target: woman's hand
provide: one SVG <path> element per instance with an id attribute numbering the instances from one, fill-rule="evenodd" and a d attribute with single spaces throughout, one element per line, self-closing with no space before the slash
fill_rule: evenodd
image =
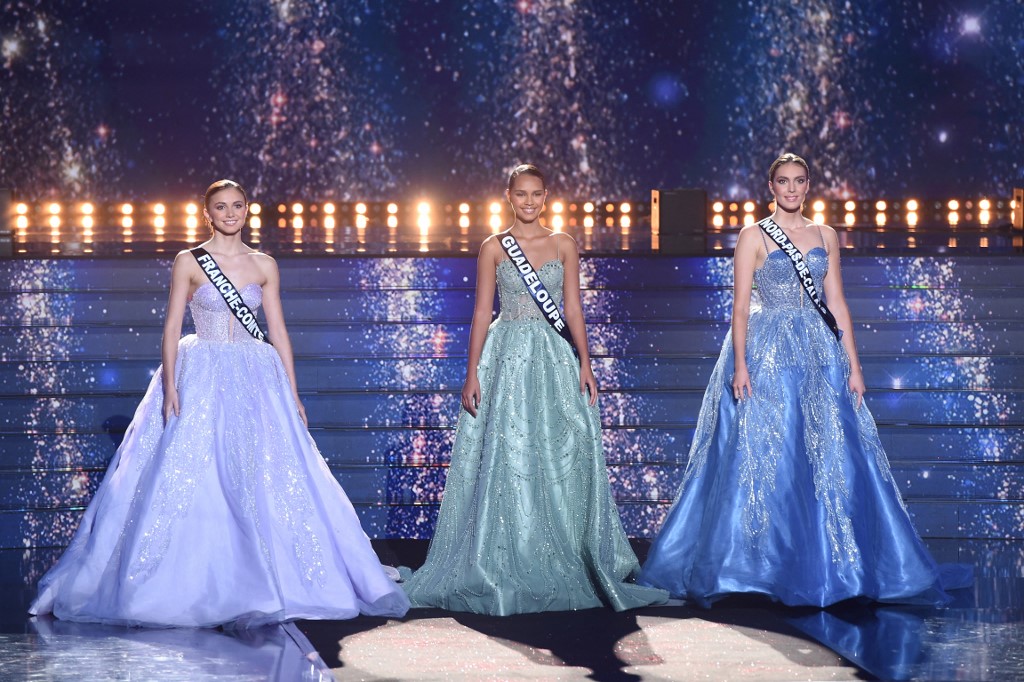
<path id="1" fill-rule="evenodd" d="M 479 380 L 475 373 L 467 377 L 463 387 L 461 397 L 462 407 L 475 418 L 481 398 L 481 390 Z"/>
<path id="2" fill-rule="evenodd" d="M 856 408 L 859 409 L 863 401 L 863 395 L 866 391 L 866 388 L 862 373 L 859 368 L 851 368 L 851 370 L 848 385 L 851 392 L 857 394 Z"/>
<path id="3" fill-rule="evenodd" d="M 165 427 L 172 413 L 175 417 L 179 416 L 180 411 L 178 395 L 175 386 L 170 386 L 164 388 L 163 411 L 163 418 Z"/>
<path id="4" fill-rule="evenodd" d="M 581 367 L 580 374 L 580 386 L 581 394 L 585 395 L 589 389 L 589 398 L 588 402 L 590 406 L 596 405 L 598 389 L 595 376 L 589 364 Z"/>
<path id="5" fill-rule="evenodd" d="M 752 396 L 753 390 L 748 370 L 744 367 L 735 369 L 732 384 L 733 394 L 735 400 L 741 400 Z"/>
<path id="6" fill-rule="evenodd" d="M 308 420 L 305 411 L 304 406 L 300 400 L 296 398 L 295 402 L 298 414 L 305 427 L 308 428 Z"/>

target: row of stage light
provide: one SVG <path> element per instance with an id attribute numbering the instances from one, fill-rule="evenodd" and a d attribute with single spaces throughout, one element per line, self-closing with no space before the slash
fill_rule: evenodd
<path id="1" fill-rule="evenodd" d="M 925 219 L 928 224 L 947 224 L 954 227 L 961 222 L 975 222 L 984 227 L 1004 216 L 1009 220 L 1012 212 L 1017 210 L 1016 201 L 993 200 L 981 198 L 977 200 L 920 201 L 916 199 L 910 199 L 900 202 L 890 202 L 886 200 L 867 201 L 814 199 L 810 203 L 813 221 L 820 223 L 843 224 L 849 227 L 872 222 L 877 226 L 883 227 L 902 218 L 902 223 L 910 228 L 916 227 L 921 221 L 922 214 L 932 213 Z M 743 202 L 713 201 L 711 208 L 711 225 L 715 228 L 737 227 L 753 223 L 758 219 L 755 213 L 760 207 L 750 200 Z M 764 208 L 769 213 L 775 210 L 774 202 L 769 202 Z"/>
<path id="2" fill-rule="evenodd" d="M 255 202 L 249 206 L 248 226 L 256 232 L 268 227 L 293 229 L 351 227 L 357 228 L 415 226 L 424 233 L 434 228 L 488 226 L 494 233 L 507 226 L 512 216 L 508 205 L 499 201 L 434 205 L 426 200 L 402 205 L 394 202 L 364 202 L 284 203 L 268 206 Z M 113 204 L 44 202 L 36 204 L 20 202 L 13 205 L 13 225 L 17 241 L 27 239 L 29 230 L 49 229 L 53 237 L 68 229 L 90 242 L 96 229 L 120 231 L 121 236 L 132 237 L 136 229 L 145 229 L 161 242 L 169 229 L 185 230 L 187 239 L 197 238 L 204 221 L 199 203 L 192 202 L 175 204 L 126 202 Z M 983 199 L 972 200 L 922 201 L 912 199 L 896 202 L 815 199 L 809 202 L 814 221 L 849 226 L 868 224 L 883 226 L 893 222 L 912 228 L 920 223 L 957 225 L 962 221 L 986 226 L 1018 209 L 1015 201 Z M 543 222 L 553 229 L 604 227 L 630 229 L 636 215 L 645 216 L 648 204 L 625 202 L 573 202 L 550 200 Z M 710 203 L 708 218 L 710 229 L 730 229 L 755 222 L 758 211 L 773 212 L 774 203 L 717 200 Z"/>

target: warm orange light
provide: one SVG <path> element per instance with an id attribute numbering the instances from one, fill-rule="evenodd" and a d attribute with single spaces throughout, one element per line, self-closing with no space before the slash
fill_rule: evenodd
<path id="1" fill-rule="evenodd" d="M 990 200 L 982 198 L 979 202 L 979 208 L 984 211 L 987 211 L 991 209 L 991 204 Z"/>
<path id="2" fill-rule="evenodd" d="M 301 203 L 297 202 L 291 206 L 293 214 L 297 215 L 301 215 L 304 211 L 304 207 Z"/>
<path id="3" fill-rule="evenodd" d="M 493 232 L 497 232 L 502 226 L 502 221 L 500 215 L 492 214 L 489 219 L 489 225 Z"/>
<path id="4" fill-rule="evenodd" d="M 818 212 L 813 214 L 813 219 L 814 223 L 823 224 L 825 221 L 824 213 Z"/>
<path id="5" fill-rule="evenodd" d="M 186 212 L 189 216 L 193 216 L 197 214 L 198 210 L 198 206 L 194 203 L 190 203 L 186 205 Z"/>
<path id="6" fill-rule="evenodd" d="M 592 213 L 594 210 L 594 205 L 593 203 L 588 201 L 584 204 L 583 208 L 584 212 L 588 213 Z"/>
<path id="7" fill-rule="evenodd" d="M 856 208 L 856 204 L 853 200 L 849 200 L 845 202 L 844 207 L 847 212 L 853 212 Z"/>
<path id="8" fill-rule="evenodd" d="M 720 201 L 714 202 L 712 207 L 714 213 L 721 213 L 724 209 L 724 204 Z"/>
<path id="9" fill-rule="evenodd" d="M 722 227 L 724 224 L 724 217 L 720 214 L 715 214 L 712 219 L 713 225 L 716 227 Z"/>
<path id="10" fill-rule="evenodd" d="M 154 227 L 162 229 L 162 228 L 166 227 L 166 221 L 165 216 L 159 215 L 154 218 Z"/>
<path id="11" fill-rule="evenodd" d="M 328 202 L 323 205 L 324 214 L 329 215 L 333 215 L 336 210 L 336 206 L 332 202 Z"/>
<path id="12" fill-rule="evenodd" d="M 468 203 L 463 202 L 459 204 L 459 208 L 458 209 L 460 214 L 464 215 L 469 213 L 470 207 Z"/>
<path id="13" fill-rule="evenodd" d="M 123 227 L 127 229 L 133 227 L 133 219 L 129 216 L 125 214 L 122 219 L 121 223 Z"/>
<path id="14" fill-rule="evenodd" d="M 887 218 L 885 212 L 878 212 L 875 217 L 876 224 L 880 226 L 885 226 Z"/>
<path id="15" fill-rule="evenodd" d="M 398 208 L 397 204 L 393 203 L 389 203 L 387 206 L 387 213 L 394 215 L 398 212 Z"/>
<path id="16" fill-rule="evenodd" d="M 94 212 L 94 205 L 88 202 L 84 202 L 80 208 L 80 212 L 84 215 L 92 215 Z"/>
<path id="17" fill-rule="evenodd" d="M 25 215 L 28 211 L 28 206 L 24 203 L 18 203 L 15 208 L 15 212 L 19 215 Z"/>
<path id="18" fill-rule="evenodd" d="M 632 208 L 630 202 L 623 202 L 620 206 L 620 212 L 624 214 L 629 214 Z"/>
<path id="19" fill-rule="evenodd" d="M 22 230 L 27 229 L 28 225 L 28 219 L 26 215 L 18 215 L 16 219 L 16 227 Z"/>
<path id="20" fill-rule="evenodd" d="M 458 220 L 459 227 L 465 229 L 469 227 L 470 221 L 468 215 L 464 214 L 459 216 L 459 222 Z"/>
<path id="21" fill-rule="evenodd" d="M 120 210 L 123 215 L 132 215 L 134 208 L 130 203 L 125 203 L 121 205 Z"/>
<path id="22" fill-rule="evenodd" d="M 300 215 L 295 215 L 292 220 L 292 227 L 296 229 L 302 229 L 304 225 L 304 221 Z"/>
<path id="23" fill-rule="evenodd" d="M 259 203 L 252 203 L 249 207 L 249 213 L 252 215 L 260 215 L 262 208 Z"/>
<path id="24" fill-rule="evenodd" d="M 592 215 L 588 215 L 584 217 L 583 223 L 584 227 L 589 228 L 593 228 L 594 224 L 594 219 Z"/>
<path id="25" fill-rule="evenodd" d="M 398 224 L 398 220 L 396 215 L 388 215 L 386 223 L 389 228 L 396 228 Z"/>
<path id="26" fill-rule="evenodd" d="M 257 216 L 250 217 L 250 225 L 251 229 L 255 230 L 259 230 L 262 224 L 261 222 L 261 218 Z"/>
<path id="27" fill-rule="evenodd" d="M 957 211 L 960 205 L 958 200 L 954 199 L 950 199 L 947 205 L 950 211 Z"/>
<path id="28" fill-rule="evenodd" d="M 368 222 L 367 216 L 361 214 L 356 216 L 356 225 L 357 229 L 366 229 Z"/>
<path id="29" fill-rule="evenodd" d="M 158 203 L 154 205 L 153 210 L 154 214 L 161 216 L 165 215 L 166 211 L 166 207 L 163 203 Z"/>
<path id="30" fill-rule="evenodd" d="M 814 201 L 812 205 L 812 210 L 820 214 L 824 212 L 825 208 L 825 202 L 819 199 Z M 814 219 L 818 222 L 823 222 L 816 219 Z"/>
<path id="31" fill-rule="evenodd" d="M 746 213 L 751 213 L 755 210 L 755 206 L 754 202 L 750 201 L 746 201 L 743 205 L 743 211 Z"/>
<path id="32" fill-rule="evenodd" d="M 326 230 L 334 229 L 336 225 L 335 219 L 332 215 L 328 215 L 324 217 L 323 223 Z"/>
<path id="33" fill-rule="evenodd" d="M 554 214 L 559 214 L 564 212 L 564 206 L 563 202 L 559 201 L 555 201 L 552 205 L 552 210 Z"/>
<path id="34" fill-rule="evenodd" d="M 627 230 L 631 227 L 631 218 L 627 215 L 622 215 L 620 218 L 620 226 Z"/>
<path id="35" fill-rule="evenodd" d="M 552 219 L 552 229 L 557 232 L 559 232 L 563 229 L 564 225 L 564 218 L 560 215 L 554 215 Z"/>
<path id="36" fill-rule="evenodd" d="M 987 210 L 982 210 L 979 214 L 979 221 L 981 225 L 988 225 L 990 222 L 990 212 Z"/>
<path id="37" fill-rule="evenodd" d="M 916 211 L 910 211 L 907 215 L 907 224 L 910 226 L 916 226 L 918 223 L 918 215 Z"/>
<path id="38" fill-rule="evenodd" d="M 908 211 L 917 211 L 919 208 L 919 202 L 915 199 L 911 199 L 906 202 L 905 207 Z"/>
<path id="39" fill-rule="evenodd" d="M 56 203 L 51 203 L 48 207 L 49 213 L 53 215 L 58 215 L 61 211 L 61 206 Z"/>
<path id="40" fill-rule="evenodd" d="M 750 213 L 746 213 L 744 216 L 743 223 L 745 225 L 749 225 L 754 223 L 755 221 L 754 215 Z"/>
<path id="41" fill-rule="evenodd" d="M 954 225 L 958 224 L 959 220 L 959 216 L 958 212 L 954 210 L 949 212 L 948 217 L 948 221 L 950 225 Z"/>
<path id="42" fill-rule="evenodd" d="M 429 203 L 425 201 L 422 201 L 417 204 L 417 212 L 420 216 L 424 216 L 429 215 L 431 211 L 431 207 Z"/>
<path id="43" fill-rule="evenodd" d="M 91 229 L 94 225 L 94 220 L 91 215 L 87 215 L 82 217 L 82 224 L 83 228 L 87 229 Z"/>
<path id="44" fill-rule="evenodd" d="M 198 222 L 196 215 L 189 215 L 186 219 L 186 227 L 192 230 L 196 229 Z"/>
<path id="45" fill-rule="evenodd" d="M 855 215 L 851 212 L 847 212 L 845 216 L 845 223 L 848 225 L 854 225 L 856 221 Z"/>
<path id="46" fill-rule="evenodd" d="M 51 215 L 49 220 L 49 224 L 51 228 L 59 228 L 60 224 L 60 217 L 57 215 Z"/>
<path id="47" fill-rule="evenodd" d="M 489 210 L 491 214 L 499 214 L 502 208 L 500 203 L 495 201 L 489 204 Z"/>

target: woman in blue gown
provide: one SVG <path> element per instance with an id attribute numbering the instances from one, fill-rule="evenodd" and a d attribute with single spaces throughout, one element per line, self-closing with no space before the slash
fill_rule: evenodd
<path id="1" fill-rule="evenodd" d="M 754 223 L 741 231 L 734 255 L 735 283 L 732 324 L 706 391 L 680 492 L 649 552 L 639 583 L 668 589 L 673 595 L 705 606 L 727 594 L 759 593 L 788 605 L 820 607 L 857 597 L 884 602 L 941 603 L 949 599 L 943 589 L 967 585 L 971 579 L 969 567 L 938 567 L 916 533 L 896 487 L 871 414 L 863 401 L 865 386 L 840 275 L 839 244 L 834 230 L 806 219 L 801 212 L 809 185 L 809 169 L 801 157 L 784 153 L 769 168 L 769 186 L 777 203 L 773 218 L 800 253 L 842 332 L 840 342 L 801 285 L 790 257 Z"/>
<path id="2" fill-rule="evenodd" d="M 516 218 L 507 232 L 487 238 L 481 246 L 477 268 L 476 301 L 470 336 L 467 376 L 462 393 L 462 406 L 437 525 L 425 565 L 406 580 L 405 587 L 413 606 L 499 615 L 608 606 L 620 610 L 667 601 L 666 592 L 630 583 L 640 567 L 625 535 L 610 489 L 602 448 L 596 381 L 591 368 L 579 290 L 579 257 L 573 238 L 544 228 L 539 221 L 547 194 L 542 173 L 532 165 L 521 165 L 512 172 L 506 194 Z M 523 277 L 498 241 L 510 234 L 516 238 L 524 256 L 556 304 L 564 301 L 564 318 L 580 353 L 577 361 L 570 346 L 550 324 L 528 291 Z M 496 288 L 500 298 L 500 316 L 492 323 L 492 307 Z"/>
<path id="3" fill-rule="evenodd" d="M 231 181 L 218 181 L 206 191 L 204 212 L 214 236 L 203 245 L 251 311 L 264 307 L 271 344 L 258 341 L 238 320 L 193 254 L 184 250 L 175 258 L 163 338 L 162 365 L 152 381 L 67 551 L 42 579 L 30 612 L 67 620 L 136 626 L 253 626 L 296 619 L 341 619 L 363 614 L 402 617 L 409 606 L 405 594 L 381 566 L 351 504 L 310 438 L 296 386 L 291 349 L 279 293 L 279 273 L 274 259 L 245 245 L 240 239 L 248 206 L 242 187 Z M 191 309 L 197 332 L 181 338 L 181 327 L 186 305 Z"/>

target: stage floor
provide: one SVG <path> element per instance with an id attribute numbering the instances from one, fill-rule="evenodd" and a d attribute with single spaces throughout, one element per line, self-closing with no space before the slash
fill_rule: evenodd
<path id="1" fill-rule="evenodd" d="M 745 680 L 854 680 L 858 679 L 985 680 L 1024 679 L 1024 577 L 1021 572 L 1024 542 L 929 540 L 929 547 L 941 561 L 964 560 L 979 567 L 974 589 L 959 591 L 953 604 L 943 609 L 844 605 L 826 610 L 782 608 L 758 599 L 733 599 L 704 611 L 678 603 L 622 613 L 601 609 L 496 618 L 426 609 L 413 611 L 402 621 L 365 617 L 344 621 L 308 621 L 250 631 L 126 629 L 28 618 L 24 610 L 33 593 L 17 567 L 36 563 L 19 550 L 0 551 L 0 680 L 187 680 L 191 682 L 279 680 Z M 426 542 L 401 546 L 377 543 L 384 559 L 422 555 Z"/>

